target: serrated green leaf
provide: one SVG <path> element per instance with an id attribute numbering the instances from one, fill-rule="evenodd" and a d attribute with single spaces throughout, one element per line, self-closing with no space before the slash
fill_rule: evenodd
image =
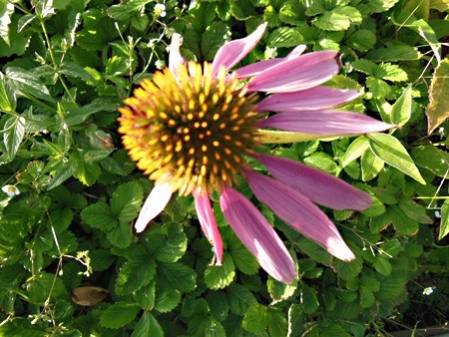
<path id="1" fill-rule="evenodd" d="M 268 40 L 268 46 L 279 48 L 284 47 L 288 48 L 289 47 L 295 47 L 300 44 L 304 42 L 304 38 L 298 29 L 290 27 L 280 27 L 270 33 Z"/>
<path id="2" fill-rule="evenodd" d="M 153 279 L 155 275 L 156 270 L 156 266 L 155 261 L 144 255 L 142 258 L 130 260 L 124 263 L 120 268 L 118 272 L 115 286 L 115 290 L 118 295 L 126 295 L 138 290 L 143 287 L 149 284 Z"/>
<path id="3" fill-rule="evenodd" d="M 110 243 L 115 246 L 120 248 L 124 248 L 128 247 L 131 243 L 132 241 L 132 227 L 126 222 L 118 222 L 112 230 L 107 233 L 107 238 Z"/>
<path id="4" fill-rule="evenodd" d="M 390 135 L 377 133 L 368 134 L 370 141 L 370 146 L 376 156 L 377 156 L 388 164 L 394 167 L 405 174 L 409 176 L 421 184 L 425 185 L 426 183 L 407 151 L 398 139 Z"/>
<path id="5" fill-rule="evenodd" d="M 24 138 L 25 134 L 26 121 L 24 117 L 15 115 L 9 117 L 6 121 L 4 125 L 3 134 L 3 142 L 5 147 L 6 153 L 6 160 L 11 162 L 14 158 Z"/>
<path id="6" fill-rule="evenodd" d="M 231 257 L 227 256 L 224 260 L 221 266 L 214 265 L 210 265 L 205 269 L 204 276 L 204 280 L 208 288 L 215 290 L 224 288 L 231 284 L 235 277 L 235 268 L 234 263 Z"/>
<path id="7" fill-rule="evenodd" d="M 253 275 L 257 273 L 259 269 L 259 265 L 257 261 L 253 255 L 237 240 L 232 240 L 229 245 L 229 251 L 231 255 L 235 265 L 242 273 L 249 275 Z"/>
<path id="8" fill-rule="evenodd" d="M 229 10 L 232 16 L 233 16 L 237 19 L 241 20 L 245 20 L 256 14 L 252 2 L 249 0 L 230 0 L 230 8 Z"/>
<path id="9" fill-rule="evenodd" d="M 141 186 L 136 182 L 129 182 L 120 185 L 114 192 L 111 199 L 111 210 L 114 215 L 118 218 L 120 223 L 128 223 L 132 220 L 137 216 L 141 206 L 143 197 L 143 190 Z"/>
<path id="10" fill-rule="evenodd" d="M 139 306 L 133 303 L 123 302 L 118 302 L 111 305 L 102 312 L 100 316 L 100 325 L 106 328 L 117 329 L 122 327 L 134 320 L 140 310 Z"/>
<path id="11" fill-rule="evenodd" d="M 250 290 L 241 285 L 237 284 L 233 284 L 227 288 L 226 287 L 226 292 L 229 303 L 230 309 L 234 314 L 239 315 L 243 315 L 247 310 L 250 307 L 257 303 L 255 296 L 251 292 Z"/>
<path id="12" fill-rule="evenodd" d="M 385 276 L 389 276 L 391 274 L 392 268 L 391 264 L 387 258 L 382 256 L 377 256 L 373 264 L 373 268 L 374 267 L 376 271 Z"/>
<path id="13" fill-rule="evenodd" d="M 44 84 L 30 71 L 22 68 L 16 67 L 7 67 L 5 75 L 9 82 L 16 92 L 17 93 L 26 97 L 30 96 L 38 98 L 48 102 L 54 102 L 54 100 L 51 96 L 49 91 L 45 84 Z"/>
<path id="14" fill-rule="evenodd" d="M 164 337 L 164 332 L 158 321 L 148 312 L 146 310 L 142 315 L 139 321 L 136 325 L 132 334 L 131 337 L 149 337 L 147 336 L 156 337 Z"/>
<path id="15" fill-rule="evenodd" d="M 389 63 L 382 63 L 378 65 L 377 66 L 373 75 L 379 78 L 390 81 L 394 82 L 398 82 L 405 81 L 408 79 L 408 74 L 401 68 L 398 65 Z"/>
<path id="16" fill-rule="evenodd" d="M 349 6 L 345 6 L 341 7 L 337 7 L 330 11 L 326 12 L 316 20 L 313 23 L 314 25 L 323 30 L 332 31 L 339 31 L 346 30 L 353 24 L 357 24 L 361 22 L 362 18 L 361 14 L 355 7 Z"/>
<path id="17" fill-rule="evenodd" d="M 0 110 L 1 112 L 10 113 L 14 112 L 16 108 L 16 96 L 14 92 L 7 81 L 5 79 L 4 75 L 0 71 Z"/>
<path id="18" fill-rule="evenodd" d="M 187 249 L 187 237 L 183 230 L 182 226 L 179 224 L 171 224 L 166 226 L 168 233 L 163 246 L 157 250 L 156 257 L 157 261 L 165 262 L 169 263 L 178 261 L 185 253 Z"/>
<path id="19" fill-rule="evenodd" d="M 382 48 L 373 49 L 368 53 L 367 58 L 374 61 L 385 62 L 408 61 L 419 60 L 423 56 L 419 52 L 416 47 L 414 47 L 407 45 L 393 45 L 388 47 Z"/>
<path id="20" fill-rule="evenodd" d="M 166 288 L 160 288 L 162 289 L 158 289 L 157 294 L 155 306 L 155 309 L 162 313 L 164 313 L 169 312 L 173 310 L 177 307 L 181 300 L 181 294 L 179 290 Z"/>
<path id="21" fill-rule="evenodd" d="M 179 290 L 183 292 L 190 292 L 194 290 L 196 286 L 196 275 L 194 271 L 189 267 L 181 263 L 160 263 L 158 266 L 158 275 L 162 284 L 172 287 Z"/>
<path id="22" fill-rule="evenodd" d="M 360 29 L 353 33 L 349 38 L 347 42 L 349 46 L 359 51 L 367 51 L 372 48 L 375 45 L 376 41 L 376 35 L 370 30 L 364 29 Z"/>
<path id="23" fill-rule="evenodd" d="M 311 314 L 315 312 L 318 308 L 320 304 L 318 300 L 316 291 L 315 289 L 304 284 L 302 284 L 301 289 L 301 300 L 303 307 L 304 312 L 307 314 Z"/>
<path id="24" fill-rule="evenodd" d="M 439 231 L 438 239 L 441 240 L 449 233 L 449 199 L 446 199 L 443 204 L 441 208 L 441 219 Z"/>
<path id="25" fill-rule="evenodd" d="M 285 300 L 291 297 L 295 292 L 297 287 L 296 283 L 290 285 L 279 282 L 271 278 L 269 278 L 267 282 L 267 289 L 272 299 L 276 301 L 283 300 Z"/>
<path id="26" fill-rule="evenodd" d="M 267 308 L 265 306 L 258 304 L 250 306 L 246 312 L 243 319 L 242 324 L 243 329 L 258 336 L 265 337 L 269 337 L 266 331 L 268 326 L 269 316 Z"/>
<path id="27" fill-rule="evenodd" d="M 117 224 L 116 220 L 109 207 L 105 202 L 100 201 L 94 204 L 92 204 L 85 208 L 81 213 L 81 218 L 85 223 L 94 228 L 104 231 L 108 231 L 114 228 Z"/>

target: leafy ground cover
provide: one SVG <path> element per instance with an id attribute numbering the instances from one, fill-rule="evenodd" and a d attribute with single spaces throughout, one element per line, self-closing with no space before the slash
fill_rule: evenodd
<path id="1" fill-rule="evenodd" d="M 442 0 L 315 0 L 233 0 L 188 2 L 137 0 L 118 2 L 106 0 L 50 0 L 20 1 L 0 0 L 0 186 L 0 336 L 14 337 L 41 336 L 132 336 L 335 337 L 388 336 L 388 331 L 442 324 L 448 319 L 448 242 L 443 239 L 449 231 L 448 172 L 448 71 L 449 2 Z M 183 55 L 196 60 L 210 60 L 225 40 L 244 36 L 263 21 L 268 22 L 268 30 L 259 46 L 242 63 L 286 55 L 295 45 L 306 44 L 309 50 L 335 49 L 341 52 L 342 72 L 327 85 L 363 90 L 363 96 L 344 107 L 398 125 L 391 133 L 273 146 L 272 152 L 296 159 L 335 175 L 372 194 L 373 204 L 366 212 L 327 211 L 358 258 L 350 264 L 337 261 L 317 245 L 294 232 L 262 205 L 257 205 L 276 227 L 299 265 L 300 279 L 288 287 L 266 276 L 250 253 L 242 246 L 216 209 L 226 248 L 222 267 L 210 265 L 212 254 L 209 244 L 201 234 L 191 198 L 177 197 L 148 231 L 136 236 L 131 225 L 152 185 L 135 167 L 123 149 L 117 129 L 117 108 L 142 79 L 166 65 L 167 45 L 174 31 L 184 35 Z"/>

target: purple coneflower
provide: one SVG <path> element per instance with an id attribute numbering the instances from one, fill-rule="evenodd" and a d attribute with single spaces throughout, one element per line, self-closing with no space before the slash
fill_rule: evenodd
<path id="1" fill-rule="evenodd" d="M 263 144 L 275 138 L 269 136 L 273 129 L 286 131 L 294 138 L 299 135 L 321 138 L 386 130 L 390 125 L 358 113 L 335 111 L 334 107 L 358 97 L 359 92 L 320 86 L 339 72 L 336 51 L 321 51 L 302 54 L 305 46 L 297 46 L 288 56 L 259 62 L 240 68 L 230 73 L 230 69 L 240 61 L 253 49 L 264 33 L 267 24 L 263 24 L 247 37 L 226 43 L 218 51 L 212 63 L 199 64 L 185 61 L 180 53 L 181 37 L 175 33 L 170 47 L 169 68 L 155 73 L 151 80 L 144 80 L 120 110 L 120 131 L 123 135 L 123 142 L 131 157 L 156 184 L 144 204 L 135 225 L 136 232 L 141 232 L 165 208 L 174 192 L 184 195 L 192 194 L 201 228 L 213 247 L 216 265 L 223 261 L 223 243 L 209 198 L 212 192 L 219 193 L 221 209 L 228 223 L 245 246 L 257 259 L 260 265 L 276 280 L 287 283 L 293 282 L 297 275 L 295 264 L 279 236 L 257 208 L 244 196 L 233 188 L 238 174 L 245 178 L 255 196 L 291 227 L 322 246 L 331 254 L 344 261 L 352 261 L 355 257 L 340 235 L 336 227 L 314 203 L 335 209 L 363 210 L 369 207 L 371 201 L 368 195 L 336 177 L 294 161 L 258 152 Z M 254 172 L 245 161 L 249 158 L 254 158 L 265 166 L 270 176 Z"/>

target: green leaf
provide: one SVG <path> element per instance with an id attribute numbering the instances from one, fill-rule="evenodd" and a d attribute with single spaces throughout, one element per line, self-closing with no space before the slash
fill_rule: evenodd
<path id="1" fill-rule="evenodd" d="M 6 121 L 4 125 L 3 134 L 3 142 L 5 147 L 6 153 L 6 160 L 9 161 L 13 160 L 24 138 L 25 134 L 25 129 L 26 121 L 24 117 L 16 115 L 9 117 Z"/>
<path id="2" fill-rule="evenodd" d="M 372 50 L 368 53 L 367 58 L 374 61 L 383 62 L 410 61 L 417 60 L 423 56 L 419 52 L 416 47 L 414 47 L 407 45 L 393 45 L 388 47 L 382 48 L 377 48 Z"/>
<path id="3" fill-rule="evenodd" d="M 120 248 L 124 248 L 128 247 L 131 243 L 133 234 L 132 233 L 132 227 L 126 222 L 119 222 L 118 225 L 116 224 L 114 229 L 108 233 L 107 234 L 107 238 L 110 243 L 115 246 Z"/>
<path id="4" fill-rule="evenodd" d="M 227 297 L 228 297 L 229 305 L 231 312 L 237 315 L 243 315 L 247 309 L 257 303 L 256 297 L 252 294 L 250 290 L 243 286 L 238 284 L 233 284 L 226 289 Z"/>
<path id="5" fill-rule="evenodd" d="M 389 276 L 391 274 L 392 268 L 391 264 L 387 258 L 382 256 L 377 256 L 373 264 L 373 266 L 376 270 L 376 271 L 385 276 Z"/>
<path id="6" fill-rule="evenodd" d="M 363 262 L 361 258 L 357 257 L 356 259 L 350 262 L 345 262 L 338 260 L 335 261 L 335 269 L 336 269 L 338 273 L 340 278 L 344 280 L 350 280 L 355 278 L 361 273 L 363 266 Z"/>
<path id="7" fill-rule="evenodd" d="M 236 239 L 234 240 L 230 240 L 229 247 L 229 251 L 231 255 L 235 265 L 242 273 L 249 275 L 253 275 L 257 273 L 259 269 L 259 265 L 255 257 Z"/>
<path id="8" fill-rule="evenodd" d="M 118 272 L 115 286 L 115 290 L 118 295 L 126 295 L 138 290 L 143 287 L 149 284 L 153 279 L 155 275 L 156 269 L 156 265 L 154 261 L 147 256 L 143 256 L 141 257 L 132 259 L 124 263 L 120 268 Z"/>
<path id="9" fill-rule="evenodd" d="M 232 16 L 239 20 L 245 20 L 256 14 L 256 13 L 253 6 L 251 1 L 249 0 L 230 0 L 230 8 L 229 10 Z"/>
<path id="10" fill-rule="evenodd" d="M 7 67 L 6 70 L 6 77 L 11 85 L 17 93 L 26 97 L 30 96 L 38 98 L 48 102 L 54 102 L 47 87 L 40 81 L 38 77 L 30 71 L 17 67 Z"/>
<path id="11" fill-rule="evenodd" d="M 36 0 L 32 2 L 35 7 L 35 9 L 37 17 L 41 18 L 45 18 L 55 13 L 53 6 L 53 0 Z"/>
<path id="12" fill-rule="evenodd" d="M 438 239 L 441 240 L 449 233 L 449 199 L 446 199 L 443 204 L 441 208 L 441 219 Z"/>
<path id="13" fill-rule="evenodd" d="M 215 290 L 222 289 L 226 287 L 231 284 L 235 277 L 235 267 L 232 258 L 226 256 L 221 266 L 214 265 L 210 265 L 205 269 L 204 276 L 204 280 L 208 288 Z"/>
<path id="14" fill-rule="evenodd" d="M 267 308 L 264 306 L 259 304 L 255 304 L 250 307 L 246 312 L 243 319 L 242 324 L 243 329 L 258 336 L 264 336 L 268 337 L 266 331 L 268 327 L 269 316 Z"/>
<path id="15" fill-rule="evenodd" d="M 166 313 L 171 311 L 175 309 L 177 307 L 181 300 L 181 292 L 175 289 L 165 288 L 160 288 L 162 289 L 158 289 L 157 294 L 155 306 L 155 309 L 162 313 Z"/>
<path id="16" fill-rule="evenodd" d="M 183 264 L 176 262 L 178 263 L 162 263 L 158 264 L 158 275 L 162 284 L 172 287 L 179 290 L 183 292 L 190 292 L 194 290 L 196 286 L 196 275 L 194 271 L 189 267 Z"/>
<path id="17" fill-rule="evenodd" d="M 285 300 L 289 298 L 295 293 L 297 286 L 297 284 L 290 284 L 290 285 L 279 282 L 271 278 L 269 278 L 267 282 L 267 289 L 272 299 L 276 301 L 283 300 Z"/>
<path id="18" fill-rule="evenodd" d="M 400 127 L 406 124 L 411 117 L 412 109 L 412 89 L 409 85 L 403 92 L 396 102 L 393 105 L 391 109 L 391 122 L 396 125 Z"/>
<path id="19" fill-rule="evenodd" d="M 362 154 L 361 161 L 362 181 L 366 182 L 371 180 L 375 178 L 380 172 L 384 167 L 384 161 L 376 156 L 373 152 L 369 149 Z M 369 146 L 369 141 L 368 144 Z"/>
<path id="20" fill-rule="evenodd" d="M 122 327 L 134 320 L 140 310 L 139 306 L 133 303 L 122 302 L 118 302 L 111 305 L 102 312 L 100 316 L 100 325 L 106 328 L 117 329 Z"/>
<path id="21" fill-rule="evenodd" d="M 354 7 L 348 6 L 338 7 L 330 11 L 325 12 L 323 15 L 313 22 L 314 25 L 323 30 L 332 31 L 338 31 L 347 30 L 351 24 L 358 24 L 362 21 L 362 17 L 360 12 Z"/>
<path id="22" fill-rule="evenodd" d="M 364 29 L 360 29 L 353 33 L 349 38 L 347 42 L 349 46 L 359 51 L 365 52 L 373 48 L 376 42 L 376 35 L 370 30 Z"/>
<path id="23" fill-rule="evenodd" d="M 128 223 L 132 220 L 137 217 L 139 211 L 142 203 L 143 195 L 143 190 L 141 186 L 136 182 L 129 182 L 120 185 L 117 189 L 113 192 L 111 200 L 111 210 L 114 215 L 118 218 L 120 223 Z"/>
<path id="24" fill-rule="evenodd" d="M 372 94 L 374 98 L 384 98 L 389 96 L 391 91 L 390 87 L 386 82 L 381 79 L 370 76 L 366 78 L 366 85 Z"/>
<path id="25" fill-rule="evenodd" d="M 219 47 L 220 47 L 226 42 L 226 38 L 230 35 L 230 31 L 228 25 L 220 21 L 214 21 L 211 25 L 207 26 L 204 32 L 201 37 L 201 50 L 203 55 L 206 60 L 212 60 L 216 53 Z"/>
<path id="26" fill-rule="evenodd" d="M 68 294 L 64 284 L 60 277 L 56 275 L 51 274 L 47 273 L 41 273 L 36 275 L 29 279 L 26 285 L 26 294 L 30 303 L 39 305 L 43 305 L 48 298 L 52 301 L 59 299 L 67 298 Z"/>
<path id="27" fill-rule="evenodd" d="M 369 147 L 369 142 L 367 138 L 363 136 L 359 136 L 350 144 L 346 150 L 345 154 L 340 158 L 340 162 L 342 167 L 345 167 L 352 162 L 363 155 Z"/>
<path id="28" fill-rule="evenodd" d="M 401 68 L 398 65 L 389 63 L 382 63 L 378 65 L 377 65 L 375 70 L 373 74 L 375 77 L 382 78 L 382 79 L 390 81 L 395 82 L 407 81 L 408 77 L 408 74 Z"/>
<path id="29" fill-rule="evenodd" d="M 290 27 L 280 27 L 270 33 L 267 44 L 272 47 L 280 48 L 283 47 L 289 48 L 290 47 L 295 47 L 300 44 L 304 42 L 304 38 L 298 29 Z"/>
<path id="30" fill-rule="evenodd" d="M 449 153 L 445 151 L 441 150 L 436 147 L 432 145 L 422 145 L 417 147 L 412 150 L 411 155 L 416 164 L 417 165 L 428 170 L 434 174 L 440 177 L 445 177 L 449 168 Z"/>
<path id="31" fill-rule="evenodd" d="M 0 1 L 0 38 L 2 38 L 5 43 L 9 46 L 10 45 L 9 30 L 9 26 L 11 23 L 11 15 L 12 15 L 14 11 L 14 4 L 8 1 Z"/>
<path id="32" fill-rule="evenodd" d="M 373 133 L 368 135 L 370 142 L 370 146 L 376 156 L 383 160 L 390 165 L 422 184 L 425 185 L 426 183 L 407 151 L 398 139 L 390 135 L 378 133 Z"/>
<path id="33" fill-rule="evenodd" d="M 4 75 L 0 71 L 0 112 L 11 113 L 15 111 L 16 107 L 16 96 L 14 92 L 9 84 L 5 79 Z"/>
<path id="34" fill-rule="evenodd" d="M 125 21 L 130 19 L 134 15 L 136 15 L 143 10 L 146 4 L 151 2 L 153 0 L 131 0 L 112 6 L 107 9 L 107 14 L 115 20 L 120 21 Z"/>
<path id="35" fill-rule="evenodd" d="M 149 337 L 147 336 L 156 337 L 164 337 L 164 332 L 158 321 L 148 312 L 146 310 L 142 315 L 139 321 L 136 325 L 132 334 L 131 337 Z"/>
<path id="36" fill-rule="evenodd" d="M 434 72 L 429 92 L 429 103 L 427 111 L 428 125 L 428 133 L 431 133 L 449 117 L 449 101 L 445 97 L 445 93 L 449 92 L 449 58 L 446 58 L 438 65 Z"/>
<path id="37" fill-rule="evenodd" d="M 170 224 L 165 227 L 168 231 L 166 239 L 164 241 L 164 245 L 158 250 L 156 254 L 156 258 L 158 261 L 165 262 L 169 263 L 178 261 L 185 253 L 187 249 L 187 237 L 183 230 L 182 224 L 177 224 L 173 223 L 175 224 Z"/>
<path id="38" fill-rule="evenodd" d="M 318 308 L 320 304 L 317 297 L 316 291 L 315 289 L 304 284 L 302 284 L 301 289 L 301 297 L 302 301 L 303 309 L 306 314 L 311 314 L 315 312 Z"/>
<path id="39" fill-rule="evenodd" d="M 81 213 L 81 218 L 85 223 L 94 228 L 104 231 L 108 231 L 114 228 L 118 224 L 108 205 L 101 201 L 94 204 L 92 204 L 85 208 Z"/>

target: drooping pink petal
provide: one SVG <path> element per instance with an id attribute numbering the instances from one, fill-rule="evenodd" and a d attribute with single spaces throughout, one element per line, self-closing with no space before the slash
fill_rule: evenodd
<path id="1" fill-rule="evenodd" d="M 362 114 L 350 112 L 329 111 L 325 110 L 319 110 L 315 111 L 299 111 L 278 113 L 260 122 L 259 126 L 289 131 L 328 136 L 334 136 L 353 135 L 386 130 L 392 127 L 392 125 L 382 122 L 368 116 Z"/>
<path id="2" fill-rule="evenodd" d="M 255 76 L 268 69 L 269 68 L 287 60 L 298 56 L 302 54 L 306 48 L 306 45 L 299 45 L 292 50 L 286 57 L 282 58 L 277 58 L 265 60 L 247 65 L 236 70 L 236 74 L 238 78 L 245 78 Z"/>
<path id="3" fill-rule="evenodd" d="M 226 219 L 238 237 L 247 248 L 257 259 L 262 268 L 276 280 L 287 283 L 291 283 L 297 276 L 295 265 L 284 244 L 272 227 L 254 205 L 246 198 L 241 194 L 230 187 L 224 187 L 220 196 L 220 205 Z"/>
<path id="4" fill-rule="evenodd" d="M 297 190 L 314 202 L 333 209 L 341 210 L 346 209 L 363 210 L 367 208 L 371 205 L 371 199 L 368 194 L 352 186 L 344 181 L 317 169 L 306 166 L 296 161 L 257 153 L 256 157 L 268 170 L 272 176 Z"/>
<path id="5" fill-rule="evenodd" d="M 172 36 L 169 53 L 169 68 L 172 73 L 176 76 L 178 67 L 181 65 L 185 62 L 183 57 L 181 55 L 180 51 L 180 47 L 182 44 L 183 40 L 181 35 L 175 32 Z"/>
<path id="6" fill-rule="evenodd" d="M 136 232 L 138 233 L 142 232 L 146 228 L 150 221 L 156 217 L 164 210 L 170 199 L 172 194 L 172 189 L 169 183 L 161 183 L 155 185 L 146 200 L 143 206 L 140 211 L 139 215 L 134 225 Z"/>
<path id="7" fill-rule="evenodd" d="M 336 57 L 337 53 L 332 51 L 320 51 L 310 53 L 289 59 L 269 68 L 253 78 L 248 85 L 249 91 L 261 91 L 275 93 L 284 93 L 305 90 L 319 85 L 330 79 L 338 73 L 339 67 Z"/>
<path id="8" fill-rule="evenodd" d="M 233 40 L 224 44 L 217 52 L 214 58 L 212 65 L 212 72 L 213 76 L 216 76 L 222 66 L 226 71 L 232 67 L 244 58 L 255 46 L 264 34 L 267 24 L 263 23 L 257 27 L 257 29 L 246 37 L 241 39 Z"/>
<path id="9" fill-rule="evenodd" d="M 216 265 L 221 265 L 223 260 L 223 244 L 222 240 L 210 202 L 207 192 L 202 190 L 198 191 L 196 189 L 193 193 L 196 210 L 201 227 L 204 234 L 208 240 L 212 245 L 214 249 L 216 261 Z"/>
<path id="10" fill-rule="evenodd" d="M 269 207 L 283 220 L 296 230 L 305 236 L 321 245 L 331 254 L 344 261 L 349 261 L 354 260 L 355 256 L 343 240 L 336 227 L 322 211 L 308 199 L 299 192 L 291 187 L 281 182 L 247 169 L 245 174 L 250 187 L 253 192 L 258 199 Z"/>
<path id="11" fill-rule="evenodd" d="M 327 87 L 320 86 L 298 92 L 274 94 L 269 96 L 261 101 L 257 106 L 258 111 L 285 112 L 311 110 L 317 110 L 329 108 L 346 103 L 354 99 L 360 95 L 360 92 L 355 90 L 344 90 Z"/>

